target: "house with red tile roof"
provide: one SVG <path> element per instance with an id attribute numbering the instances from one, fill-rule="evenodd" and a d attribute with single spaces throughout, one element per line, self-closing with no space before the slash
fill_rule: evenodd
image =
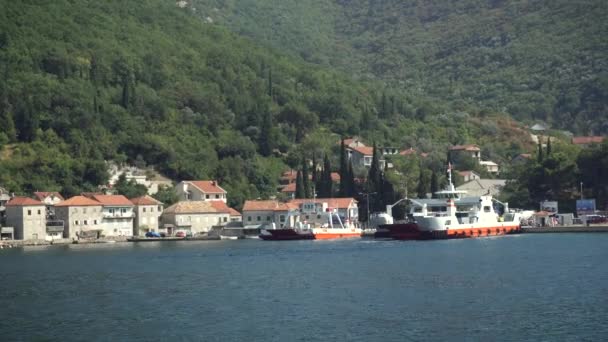
<path id="1" fill-rule="evenodd" d="M 54 220 L 54 205 L 64 200 L 64 198 L 57 192 L 34 192 L 35 197 L 46 205 L 46 215 L 49 220 Z"/>
<path id="2" fill-rule="evenodd" d="M 202 180 L 198 181 L 183 181 L 177 184 L 176 188 L 176 192 L 180 201 L 220 201 L 227 202 L 227 192 L 214 180 Z"/>
<path id="3" fill-rule="evenodd" d="M 467 155 L 474 159 L 478 161 L 481 161 L 481 154 L 480 152 L 481 150 L 479 146 L 474 144 L 468 144 L 466 145 L 456 145 L 449 147 L 449 151 L 450 155 L 453 158 L 457 158 L 459 154 L 460 155 L 462 154 Z"/>
<path id="4" fill-rule="evenodd" d="M 478 174 L 474 171 L 466 170 L 468 171 L 458 171 L 458 174 L 463 177 L 464 182 L 468 182 L 474 180 L 479 179 L 481 178 L 479 174 Z"/>
<path id="5" fill-rule="evenodd" d="M 112 236 L 133 236 L 134 218 L 135 216 L 133 203 L 123 195 L 105 195 L 93 194 L 91 199 L 102 204 L 102 222 L 101 220 L 102 235 L 107 237 Z"/>
<path id="6" fill-rule="evenodd" d="M 245 202 L 243 209 L 243 225 L 246 227 L 264 227 L 269 228 L 274 225 L 275 228 L 292 227 L 295 223 L 295 217 L 291 215 L 296 208 L 285 203 L 275 200 L 249 200 Z"/>
<path id="7" fill-rule="evenodd" d="M 74 196 L 64 201 L 58 203 L 54 206 L 56 219 L 62 222 L 65 226 L 64 233 L 64 238 L 74 239 L 85 238 L 99 238 L 103 233 L 102 218 L 103 208 L 101 203 L 85 196 Z"/>
<path id="8" fill-rule="evenodd" d="M 159 232 L 159 223 L 163 210 L 163 203 L 148 195 L 147 195 L 136 198 L 130 200 L 134 207 L 134 214 L 135 212 L 133 231 L 133 236 L 144 236 L 148 232 Z"/>
<path id="9" fill-rule="evenodd" d="M 227 225 L 233 213 L 227 205 L 221 201 L 196 201 L 181 201 L 170 206 L 164 210 L 161 218 L 162 226 L 161 231 L 169 235 L 173 235 L 178 232 L 183 232 L 189 235 L 205 234 L 217 227 L 222 227 Z"/>
<path id="10" fill-rule="evenodd" d="M 14 239 L 19 240 L 44 240 L 47 238 L 46 223 L 46 210 L 45 205 L 41 201 L 26 197 L 22 197 L 18 196 L 11 199 L 6 203 L 6 225 L 13 227 Z"/>
<path id="11" fill-rule="evenodd" d="M 605 139 L 605 137 L 601 136 L 582 136 L 578 137 L 573 137 L 572 140 L 572 144 L 577 145 L 582 147 L 586 147 L 595 144 L 602 144 Z"/>
<path id="12" fill-rule="evenodd" d="M 373 156 L 373 147 L 363 146 L 359 146 L 355 147 L 350 147 L 346 148 L 347 155 L 352 161 L 353 167 L 371 167 Z M 379 152 L 379 160 L 380 166 L 383 170 L 385 164 L 385 160 Z"/>

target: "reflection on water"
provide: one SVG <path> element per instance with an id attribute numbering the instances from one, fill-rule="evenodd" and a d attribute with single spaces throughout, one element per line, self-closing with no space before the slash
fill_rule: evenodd
<path id="1" fill-rule="evenodd" d="M 0 251 L 0 329 L 3 340 L 99 340 L 312 341 L 496 340 L 599 340 L 608 335 L 608 329 L 603 321 L 608 315 L 608 234 L 543 234 L 460 240 L 414 242 L 370 240 L 273 242 L 260 240 L 127 243 L 30 247 Z"/>

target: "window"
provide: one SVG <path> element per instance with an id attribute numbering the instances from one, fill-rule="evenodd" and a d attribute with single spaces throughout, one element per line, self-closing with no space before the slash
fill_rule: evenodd
<path id="1" fill-rule="evenodd" d="M 161 206 L 158 206 L 158 211 L 161 212 L 162 210 Z"/>
<path id="2" fill-rule="evenodd" d="M 257 221 L 261 221 L 261 217 L 259 216 L 257 216 Z"/>
<path id="3" fill-rule="evenodd" d="M 309 219 L 309 215 L 306 215 L 305 218 L 307 221 Z"/>
<path id="4" fill-rule="evenodd" d="M 280 222 L 285 222 L 285 215 L 280 215 Z"/>
<path id="5" fill-rule="evenodd" d="M 217 199 L 221 198 L 220 197 L 220 195 L 216 194 L 215 197 Z"/>
<path id="6" fill-rule="evenodd" d="M 126 208 L 121 208 L 121 213 L 124 214 L 128 211 L 127 210 Z"/>
<path id="7" fill-rule="evenodd" d="M 38 210 L 38 215 L 41 215 L 41 210 Z"/>
<path id="8" fill-rule="evenodd" d="M 86 213 L 87 209 L 85 208 L 83 208 L 83 213 Z"/>
<path id="9" fill-rule="evenodd" d="M 252 217 L 250 216 L 248 216 L 247 219 L 248 221 L 252 221 Z"/>
<path id="10" fill-rule="evenodd" d="M 266 221 L 271 221 L 271 216 L 267 216 L 266 219 Z"/>
<path id="11" fill-rule="evenodd" d="M 94 220 L 94 225 L 97 225 L 97 220 Z"/>
<path id="12" fill-rule="evenodd" d="M 72 210 L 72 214 L 73 212 L 74 214 L 78 212 L 77 208 L 73 208 Z"/>
<path id="13" fill-rule="evenodd" d="M 208 199 L 210 198 L 210 195 L 207 194 L 206 196 L 205 194 L 205 198 Z"/>
<path id="14" fill-rule="evenodd" d="M 88 225 L 88 221 L 86 220 L 84 220 L 84 225 Z"/>
<path id="15" fill-rule="evenodd" d="M 227 222 L 227 217 L 224 217 L 223 220 L 223 222 Z"/>
<path id="16" fill-rule="evenodd" d="M 489 212 L 491 211 L 491 207 L 489 206 L 484 206 L 484 212 Z"/>
<path id="17" fill-rule="evenodd" d="M 75 225 L 79 225 L 79 221 L 77 220 L 75 220 L 74 223 Z"/>
<path id="18" fill-rule="evenodd" d="M 321 215 L 319 215 L 321 214 L 317 215 L 317 219 L 321 219 Z"/>
<path id="19" fill-rule="evenodd" d="M 28 210 L 28 216 L 31 216 L 32 215 L 31 210 Z"/>
<path id="20" fill-rule="evenodd" d="M 144 206 L 143 208 L 143 212 L 145 213 L 146 212 L 146 208 Z"/>

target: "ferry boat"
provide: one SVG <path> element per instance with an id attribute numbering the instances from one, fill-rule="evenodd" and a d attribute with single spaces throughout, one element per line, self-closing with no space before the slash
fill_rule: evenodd
<path id="1" fill-rule="evenodd" d="M 327 217 L 327 222 L 323 224 L 316 226 L 310 223 L 296 222 L 295 227 L 291 228 L 282 228 L 276 229 L 273 224 L 270 229 L 263 229 L 259 237 L 264 240 L 300 240 L 323 239 L 356 238 L 360 238 L 362 233 L 361 229 L 353 225 L 349 222 L 343 222 L 338 214 L 330 209 L 323 215 Z"/>
<path id="2" fill-rule="evenodd" d="M 434 199 L 408 199 L 412 205 L 408 216 L 410 222 L 383 225 L 379 225 L 379 229 L 387 229 L 392 239 L 405 240 L 467 238 L 520 233 L 520 218 L 518 213 L 509 213 L 507 204 L 499 202 L 490 195 L 465 197 L 466 191 L 455 190 L 451 177 L 451 166 L 448 164 L 448 184 L 445 190 L 436 192 Z M 494 211 L 494 203 L 503 204 L 505 213 L 502 218 Z"/>

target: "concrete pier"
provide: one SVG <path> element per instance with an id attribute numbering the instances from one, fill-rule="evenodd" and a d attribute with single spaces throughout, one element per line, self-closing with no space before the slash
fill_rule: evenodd
<path id="1" fill-rule="evenodd" d="M 602 232 L 608 232 L 608 225 L 592 225 L 588 226 L 580 225 L 573 225 L 569 226 L 565 226 L 543 227 L 522 227 L 522 233 L 579 233 Z"/>

